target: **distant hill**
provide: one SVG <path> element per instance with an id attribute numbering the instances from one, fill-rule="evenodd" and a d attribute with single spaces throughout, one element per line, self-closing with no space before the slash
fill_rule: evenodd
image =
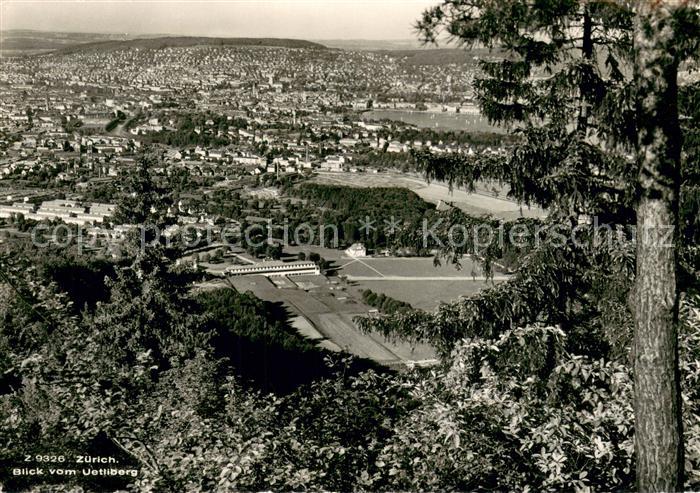
<path id="1" fill-rule="evenodd" d="M 314 39 L 313 41 L 320 43 L 328 47 L 354 51 L 401 51 L 434 50 L 438 48 L 456 47 L 451 43 L 450 38 L 444 36 L 440 36 L 437 41 L 437 45 L 430 43 L 427 44 L 421 41 L 418 37 L 402 39 Z"/>
<path id="2" fill-rule="evenodd" d="M 24 29 L 18 30 L 6 30 L 0 31 L 0 50 L 5 53 L 19 54 L 37 52 L 49 52 L 64 48 L 81 44 L 108 41 L 116 41 L 154 36 L 138 35 L 93 33 L 50 32 Z"/>
<path id="3" fill-rule="evenodd" d="M 428 49 L 431 47 L 424 47 L 418 39 L 392 40 L 376 40 L 354 39 L 319 39 L 314 41 L 322 44 L 328 47 L 352 51 L 367 51 L 390 50 L 413 50 Z"/>
<path id="4" fill-rule="evenodd" d="M 84 51 L 111 51 L 123 49 L 161 49 L 171 47 L 187 47 L 203 45 L 208 46 L 257 46 L 316 49 L 327 49 L 327 47 L 318 43 L 302 40 L 278 38 L 234 38 L 169 36 L 145 39 L 115 40 L 94 42 L 75 45 L 57 49 L 54 54 L 69 54 Z"/>

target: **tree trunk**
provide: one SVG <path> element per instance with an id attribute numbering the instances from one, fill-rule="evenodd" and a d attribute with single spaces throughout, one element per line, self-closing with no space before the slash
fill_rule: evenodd
<path id="1" fill-rule="evenodd" d="M 669 3 L 638 0 L 635 28 L 635 75 L 637 86 L 636 103 L 638 128 L 637 149 L 639 199 L 637 207 L 637 271 L 635 291 L 634 384 L 635 438 L 637 487 L 639 491 L 679 491 L 683 485 L 683 450 L 677 338 L 678 302 L 676 255 L 680 157 L 680 134 L 677 105 L 677 62 L 673 54 L 674 33 L 670 21 L 672 13 Z"/>
<path id="2" fill-rule="evenodd" d="M 593 25 L 588 4 L 584 4 L 583 7 L 582 24 L 583 22 L 582 35 L 581 53 L 585 64 L 583 70 L 587 72 L 592 72 L 593 58 L 594 53 L 593 48 L 592 31 Z M 588 128 L 588 121 L 590 109 L 590 104 L 587 98 L 589 94 L 590 77 L 585 77 L 580 84 L 580 106 L 577 126 L 584 139 Z"/>

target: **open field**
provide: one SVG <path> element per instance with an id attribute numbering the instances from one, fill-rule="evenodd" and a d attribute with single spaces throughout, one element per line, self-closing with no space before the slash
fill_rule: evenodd
<path id="1" fill-rule="evenodd" d="M 361 290 L 368 289 L 411 304 L 415 308 L 426 310 L 434 310 L 442 302 L 449 302 L 474 293 L 497 282 L 505 280 L 506 276 L 496 276 L 491 280 L 485 281 L 480 271 L 469 258 L 463 259 L 461 271 L 451 264 L 444 264 L 438 267 L 434 267 L 432 258 L 413 257 L 397 258 L 366 257 L 361 259 L 349 259 L 337 273 L 348 277 L 348 292 L 361 300 Z"/>
<path id="2" fill-rule="evenodd" d="M 303 335 L 319 342 L 319 346 L 334 350 L 344 350 L 359 357 L 368 358 L 383 364 L 392 365 L 434 359 L 435 351 L 427 345 L 418 345 L 414 348 L 405 343 L 390 343 L 378 334 L 365 334 L 359 331 L 353 321 L 354 316 L 367 315 L 371 308 L 360 302 L 360 286 L 343 286 L 335 280 L 319 276 L 324 282 L 319 279 L 300 281 L 309 282 L 317 286 L 307 292 L 300 289 L 277 288 L 270 280 L 262 276 L 230 277 L 230 283 L 241 292 L 250 291 L 258 297 L 268 301 L 282 303 L 290 313 L 291 323 Z M 227 284 L 221 281 L 221 287 Z"/>
<path id="3" fill-rule="evenodd" d="M 396 172 L 374 173 L 345 173 L 319 172 L 311 181 L 319 183 L 360 187 L 403 187 L 413 191 L 427 202 L 435 204 L 442 202 L 449 203 L 469 214 L 474 216 L 489 215 L 499 218 L 510 220 L 520 217 L 541 217 L 546 214 L 540 208 L 528 208 L 502 197 L 496 197 L 482 193 L 472 193 L 456 189 L 450 190 L 446 184 L 435 182 L 428 183 L 417 177 Z"/>
<path id="4" fill-rule="evenodd" d="M 432 257 L 365 257 L 337 262 L 342 267 L 339 273 L 343 275 L 370 276 L 374 275 L 379 277 L 392 276 L 431 277 L 453 277 L 478 276 L 482 275 L 481 270 L 468 257 L 461 260 L 461 270 L 451 264 L 443 263 L 439 266 L 435 266 Z"/>
<path id="5" fill-rule="evenodd" d="M 432 280 L 388 282 L 364 280 L 353 284 L 349 291 L 356 292 L 359 298 L 361 290 L 369 289 L 377 293 L 382 293 L 395 299 L 407 302 L 414 308 L 430 311 L 434 310 L 443 302 L 455 301 L 464 296 L 468 296 L 492 285 L 489 281 L 466 281 L 460 280 L 448 281 L 444 280 L 436 281 Z"/>
<path id="6" fill-rule="evenodd" d="M 400 358 L 392 352 L 385 346 L 376 342 L 376 341 L 362 333 L 356 328 L 351 318 L 344 314 L 332 313 L 325 313 L 318 316 L 320 328 L 323 333 L 340 347 L 344 350 L 365 358 L 371 359 L 378 362 L 389 363 L 396 361 Z"/>
<path id="7" fill-rule="evenodd" d="M 360 332 L 353 321 L 354 316 L 367 316 L 372 308 L 362 303 L 362 291 L 368 289 L 411 304 L 414 308 L 431 311 L 438 307 L 440 303 L 454 301 L 506 279 L 502 276 L 486 281 L 470 259 L 464 258 L 461 271 L 451 264 L 435 267 L 431 258 L 414 257 L 396 258 L 379 257 L 351 258 L 336 250 L 322 249 L 318 252 L 335 261 L 338 277 L 328 277 L 321 275 L 293 276 L 286 279 L 277 277 L 277 282 L 260 275 L 235 277 L 208 283 L 199 287 L 232 286 L 242 292 L 250 291 L 259 298 L 284 305 L 290 316 L 290 323 L 303 335 L 315 341 L 322 347 L 336 351 L 341 350 L 388 365 L 407 364 L 434 359 L 436 353 L 429 346 L 387 342 L 380 334 L 365 334 Z"/>
<path id="8" fill-rule="evenodd" d="M 287 255 L 291 255 L 296 256 L 298 253 L 303 252 L 307 255 L 312 252 L 317 253 L 326 260 L 332 260 L 337 262 L 335 263 L 341 263 L 342 259 L 346 259 L 348 258 L 343 250 L 323 247 L 313 245 L 295 246 L 288 245 L 284 247 L 284 253 Z"/>

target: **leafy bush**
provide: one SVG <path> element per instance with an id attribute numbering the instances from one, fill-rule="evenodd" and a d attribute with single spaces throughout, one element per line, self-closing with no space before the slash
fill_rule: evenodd
<path id="1" fill-rule="evenodd" d="M 14 464 L 24 455 L 50 450 L 67 455 L 96 449 L 118 457 L 121 464 L 140 468 L 139 477 L 130 484 L 109 479 L 70 479 L 67 486 L 39 483 L 42 479 L 19 478 L 2 485 L 12 490 L 131 489 L 135 491 L 350 490 L 394 491 L 399 490 L 626 490 L 634 488 L 634 441 L 631 373 L 626 360 L 577 353 L 568 339 L 578 335 L 551 325 L 537 324 L 459 339 L 441 366 L 398 373 L 369 370 L 358 372 L 355 362 L 341 356 L 327 357 L 324 371 L 277 394 L 264 395 L 239 372 L 247 363 L 235 357 L 257 346 L 256 358 L 276 358 L 288 350 L 303 358 L 317 351 L 286 327 L 279 326 L 271 307 L 249 295 L 223 289 L 190 297 L 186 283 L 167 269 L 157 248 L 120 266 L 104 285 L 110 295 L 78 313 L 56 283 L 40 280 L 51 273 L 12 256 L 0 257 L 6 277 L 0 285 L 0 362 L 3 378 L 0 400 L 0 460 Z M 700 298 L 688 296 L 681 305 L 680 352 L 684 404 L 687 489 L 700 488 Z M 300 376 L 295 361 L 280 359 L 276 372 Z"/>
<path id="2" fill-rule="evenodd" d="M 565 350 L 565 333 L 554 327 L 531 326 L 505 332 L 496 340 L 466 339 L 454 349 L 451 368 L 431 372 L 430 377 L 417 382 L 410 394 L 420 405 L 400 421 L 378 458 L 379 471 L 361 483 L 367 488 L 397 490 L 480 489 L 554 491 L 628 490 L 634 488 L 634 446 L 631 371 L 626 363 L 571 354 Z M 680 343 L 684 409 L 686 457 L 686 488 L 695 489 L 700 485 L 700 347 L 700 303 L 697 298 L 684 303 Z"/>

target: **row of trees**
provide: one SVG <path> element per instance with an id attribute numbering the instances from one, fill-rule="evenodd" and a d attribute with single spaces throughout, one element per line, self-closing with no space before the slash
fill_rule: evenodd
<path id="1" fill-rule="evenodd" d="M 411 305 L 403 301 L 397 300 L 382 293 L 376 293 L 370 289 L 362 290 L 362 301 L 370 306 L 377 308 L 380 312 L 389 314 L 401 311 L 407 311 L 411 309 Z"/>

